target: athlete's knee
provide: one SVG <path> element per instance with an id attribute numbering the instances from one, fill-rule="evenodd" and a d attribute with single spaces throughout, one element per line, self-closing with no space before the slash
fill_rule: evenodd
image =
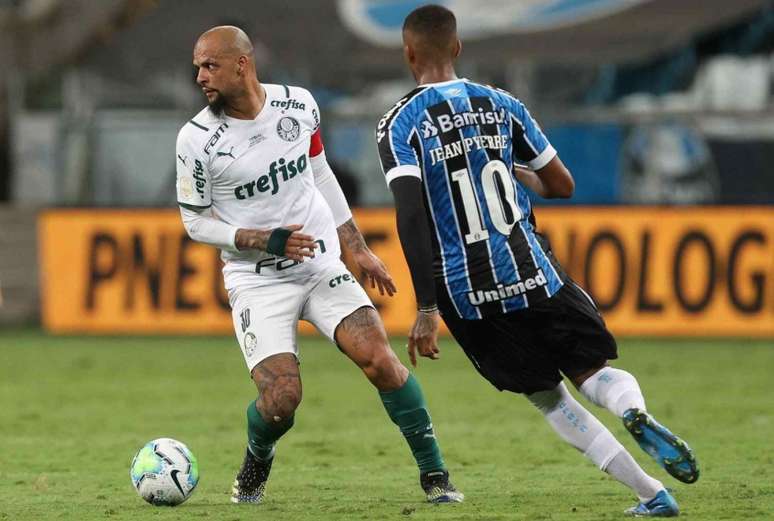
<path id="1" fill-rule="evenodd" d="M 368 307 L 361 307 L 343 320 L 336 331 L 336 340 L 340 348 L 349 358 L 353 360 L 377 389 L 384 391 L 394 390 L 402 386 L 408 376 L 408 371 L 401 363 L 390 347 L 383 325 L 375 309 Z"/>
<path id="2" fill-rule="evenodd" d="M 561 383 L 551 390 L 540 391 L 527 395 L 528 400 L 539 410 L 544 414 L 547 414 L 558 408 L 566 396 L 567 390 L 563 383 Z"/>
<path id="3" fill-rule="evenodd" d="M 377 343 L 387 343 L 387 336 L 380 318 L 374 307 L 364 306 L 359 308 L 343 319 L 336 329 L 334 336 L 336 341 L 341 349 L 349 355 L 353 355 L 356 351 Z"/>
<path id="4" fill-rule="evenodd" d="M 571 375 L 567 375 L 577 389 L 579 389 L 589 378 L 597 373 L 601 370 L 608 366 L 608 361 L 606 360 L 594 365 L 595 366 L 579 373 Z"/>
<path id="5" fill-rule="evenodd" d="M 300 404 L 302 397 L 302 387 L 296 357 L 291 354 L 283 354 L 271 357 L 257 365 L 253 372 L 253 378 L 258 388 L 257 406 L 263 417 L 268 421 L 277 423 L 286 421 L 292 417 L 295 411 Z"/>
<path id="6" fill-rule="evenodd" d="M 371 382 L 381 391 L 386 391 L 398 389 L 404 384 L 408 375 L 408 370 L 403 365 L 389 346 L 385 343 L 371 350 L 371 355 L 363 360 L 361 364 L 361 368 Z"/>
<path id="7" fill-rule="evenodd" d="M 281 422 L 291 418 L 301 402 L 302 394 L 300 383 L 289 381 L 285 382 L 281 380 L 276 383 L 274 387 L 265 389 L 258 397 L 259 408 L 266 419 L 275 422 Z"/>

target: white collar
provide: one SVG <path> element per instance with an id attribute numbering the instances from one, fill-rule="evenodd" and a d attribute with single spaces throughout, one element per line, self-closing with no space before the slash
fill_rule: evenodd
<path id="1" fill-rule="evenodd" d="M 466 82 L 470 81 L 466 78 L 456 78 L 458 79 L 448 80 L 443 82 L 427 83 L 421 84 L 417 86 L 419 87 L 438 86 L 441 86 L 459 82 Z"/>

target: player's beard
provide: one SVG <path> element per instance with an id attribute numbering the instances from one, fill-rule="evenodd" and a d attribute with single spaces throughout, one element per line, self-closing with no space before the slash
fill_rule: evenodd
<path id="1" fill-rule="evenodd" d="M 209 107 L 212 113 L 219 117 L 223 115 L 227 103 L 225 97 L 219 92 L 217 92 L 215 97 L 212 101 L 208 101 Z"/>

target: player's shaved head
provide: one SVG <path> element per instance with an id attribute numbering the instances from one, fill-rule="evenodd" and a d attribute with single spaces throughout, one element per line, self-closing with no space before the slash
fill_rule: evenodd
<path id="1" fill-rule="evenodd" d="M 403 30 L 404 43 L 412 49 L 419 59 L 432 61 L 453 60 L 458 53 L 458 42 L 456 16 L 448 9 L 439 5 L 427 5 L 416 9 L 409 14 L 404 21 Z"/>
<path id="2" fill-rule="evenodd" d="M 228 105 L 232 109 L 239 104 L 239 99 L 252 95 L 254 99 L 259 91 L 254 59 L 254 49 L 249 37 L 241 28 L 225 25 L 211 28 L 198 38 L 193 53 L 193 64 L 198 69 L 197 82 L 203 89 L 211 109 L 217 114 L 222 113 Z"/>
<path id="3" fill-rule="evenodd" d="M 225 25 L 213 27 L 201 35 L 198 40 L 196 46 L 198 47 L 203 44 L 210 46 L 222 55 L 237 56 L 245 56 L 252 57 L 254 50 L 253 45 L 246 33 L 238 27 Z"/>

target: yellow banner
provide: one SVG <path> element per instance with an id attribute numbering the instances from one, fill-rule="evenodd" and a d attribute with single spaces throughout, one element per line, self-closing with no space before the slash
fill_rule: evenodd
<path id="1" fill-rule="evenodd" d="M 643 208 L 538 208 L 537 213 L 539 229 L 550 237 L 556 256 L 574 279 L 593 295 L 613 332 L 626 335 L 722 336 L 774 337 L 774 209 L 765 207 Z M 192 242 L 184 233 L 177 210 L 53 210 L 42 213 L 39 222 L 42 312 L 44 326 L 51 332 L 138 333 L 230 333 L 233 329 L 228 303 L 223 287 L 219 254 L 214 248 Z M 414 300 L 409 276 L 394 226 L 392 210 L 359 210 L 354 215 L 371 248 L 386 262 L 400 290 L 394 298 L 382 297 L 366 288 L 380 311 L 390 334 L 406 335 L 414 317 Z M 313 332 L 311 326 L 303 324 L 302 332 Z"/>

